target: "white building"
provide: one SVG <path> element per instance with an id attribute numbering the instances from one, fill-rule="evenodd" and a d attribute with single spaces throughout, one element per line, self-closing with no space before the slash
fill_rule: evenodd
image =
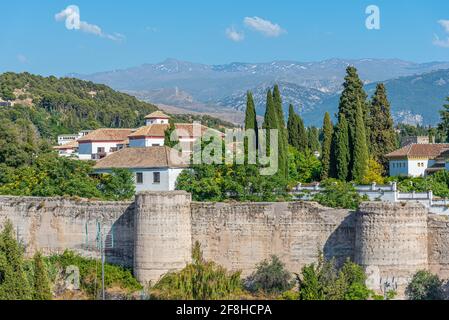
<path id="1" fill-rule="evenodd" d="M 135 148 L 126 148 L 112 154 L 96 163 L 93 170 L 97 174 L 111 173 L 113 169 L 127 169 L 134 173 L 136 192 L 149 191 L 171 191 L 175 190 L 175 184 L 179 174 L 188 166 L 171 157 L 171 148 L 163 146 L 155 146 L 157 147 Z"/>
<path id="2" fill-rule="evenodd" d="M 140 147 L 163 146 L 165 139 L 165 133 L 169 126 L 168 124 L 152 124 L 141 128 L 129 135 L 129 147 Z M 175 124 L 175 129 L 178 140 L 180 144 L 190 144 L 194 142 L 208 130 L 211 130 L 223 137 L 222 133 L 199 124 L 184 124 Z"/>
<path id="3" fill-rule="evenodd" d="M 77 141 L 79 145 L 78 151 L 80 160 L 98 160 L 103 158 L 112 153 L 124 148 L 128 145 L 128 136 L 135 130 L 131 129 L 99 129 L 91 132 Z"/>
<path id="4" fill-rule="evenodd" d="M 446 162 L 449 155 L 446 151 L 449 151 L 449 144 L 409 144 L 393 152 L 386 155 L 386 157 L 389 161 L 389 170 L 390 176 L 399 176 L 420 177 L 445 169 L 449 169 L 449 167 Z"/>
<path id="5" fill-rule="evenodd" d="M 165 114 L 161 111 L 156 111 L 150 114 L 145 117 L 145 124 L 146 126 L 154 124 L 169 124 L 169 121 L 170 117 Z"/>
<path id="6" fill-rule="evenodd" d="M 74 140 L 66 143 L 62 145 L 60 145 L 53 147 L 54 150 L 58 151 L 59 156 L 64 157 L 78 157 L 78 142 Z"/>
<path id="7" fill-rule="evenodd" d="M 91 132 L 90 130 L 84 130 L 82 131 L 81 131 L 77 134 L 73 134 L 59 135 L 57 139 L 58 139 L 58 145 L 61 146 L 73 141 L 76 141 L 81 138 L 85 136 Z"/>

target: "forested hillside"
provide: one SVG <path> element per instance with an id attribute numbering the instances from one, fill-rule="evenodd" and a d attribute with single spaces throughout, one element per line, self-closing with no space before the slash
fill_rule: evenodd
<path id="1" fill-rule="evenodd" d="M 58 134 L 75 133 L 84 129 L 95 129 L 101 127 L 119 128 L 124 127 L 134 128 L 143 125 L 145 115 L 157 110 L 157 106 L 139 100 L 126 94 L 117 92 L 106 86 L 71 78 L 42 77 L 25 73 L 18 74 L 14 73 L 5 73 L 0 76 L 0 99 L 7 101 L 11 101 L 14 106 L 6 107 L 0 107 L 0 120 L 8 119 L 16 124 L 20 121 L 22 128 L 25 124 L 34 126 L 41 137 L 54 140 Z M 204 124 L 216 127 L 231 125 L 210 117 L 188 116 L 174 116 L 176 121 L 197 120 L 202 120 Z"/>

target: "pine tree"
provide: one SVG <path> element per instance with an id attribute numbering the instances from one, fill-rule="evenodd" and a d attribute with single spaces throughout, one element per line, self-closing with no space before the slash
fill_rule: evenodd
<path id="1" fill-rule="evenodd" d="M 327 111 L 324 116 L 323 125 L 323 136 L 324 134 L 322 145 L 322 153 L 321 157 L 322 167 L 321 179 L 324 180 L 330 177 L 331 163 L 331 148 L 333 132 L 333 126 L 331 120 L 330 115 Z"/>
<path id="2" fill-rule="evenodd" d="M 34 256 L 33 260 L 34 264 L 34 285 L 33 300 L 51 300 L 52 296 L 50 286 L 50 281 L 49 281 L 46 267 L 41 255 L 38 251 Z"/>
<path id="3" fill-rule="evenodd" d="M 27 279 L 24 269 L 23 252 L 23 248 L 19 245 L 14 237 L 13 226 L 9 220 L 5 225 L 3 230 L 0 234 L 0 271 L 2 279 L 0 283 L 0 300 L 28 300 L 32 299 L 32 292 Z"/>
<path id="4" fill-rule="evenodd" d="M 362 107 L 360 104 L 357 109 L 355 126 L 356 125 L 355 131 L 353 157 L 353 162 L 351 176 L 353 180 L 358 182 L 363 180 L 367 171 L 368 167 L 369 155 L 366 139 L 365 126 L 363 115 Z"/>
<path id="5" fill-rule="evenodd" d="M 378 84 L 371 103 L 370 114 L 371 121 L 370 124 L 370 142 L 369 144 L 370 154 L 372 158 L 381 164 L 386 168 L 388 162 L 385 155 L 395 150 L 396 146 L 396 134 L 394 130 L 394 125 L 392 117 L 391 118 L 390 104 L 387 98 L 386 90 L 384 84 Z"/>
<path id="6" fill-rule="evenodd" d="M 349 128 L 348 123 L 344 114 L 340 114 L 339 121 L 337 127 L 334 134 L 334 150 L 335 154 L 333 158 L 335 159 L 335 178 L 336 178 L 342 181 L 347 181 L 349 176 L 349 164 L 350 160 L 349 141 Z"/>
<path id="7" fill-rule="evenodd" d="M 287 125 L 288 136 L 288 140 L 289 144 L 297 150 L 299 150 L 299 144 L 300 140 L 299 133 L 299 118 L 297 114 L 295 113 L 293 105 L 290 104 L 289 109 L 289 115 Z"/>

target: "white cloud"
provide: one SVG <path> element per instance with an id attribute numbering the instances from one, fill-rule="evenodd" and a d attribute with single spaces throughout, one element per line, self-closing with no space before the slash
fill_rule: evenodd
<path id="1" fill-rule="evenodd" d="M 17 59 L 20 63 L 24 64 L 28 64 L 29 63 L 29 59 L 23 54 L 22 55 L 21 53 L 17 55 Z"/>
<path id="2" fill-rule="evenodd" d="M 244 24 L 251 29 L 255 31 L 259 32 L 268 37 L 277 37 L 284 33 L 286 33 L 286 30 L 282 29 L 279 25 L 263 19 L 259 17 L 255 16 L 256 17 L 245 17 L 244 20 Z"/>
<path id="3" fill-rule="evenodd" d="M 126 38 L 124 35 L 117 33 L 109 34 L 103 32 L 101 28 L 97 25 L 89 23 L 85 21 L 81 21 L 80 12 L 79 7 L 75 5 L 70 5 L 65 9 L 55 15 L 55 21 L 65 21 L 65 25 L 68 30 L 78 30 L 104 38 L 115 41 L 122 41 Z"/>
<path id="4" fill-rule="evenodd" d="M 433 42 L 434 45 L 441 47 L 449 48 L 449 20 L 439 20 L 438 23 L 443 27 L 446 34 L 448 34 L 446 38 L 442 39 L 437 35 L 435 34 Z"/>
<path id="5" fill-rule="evenodd" d="M 230 27 L 226 29 L 226 36 L 231 40 L 235 42 L 239 42 L 244 40 L 245 36 L 243 32 L 241 32 L 237 31 L 234 27 Z"/>

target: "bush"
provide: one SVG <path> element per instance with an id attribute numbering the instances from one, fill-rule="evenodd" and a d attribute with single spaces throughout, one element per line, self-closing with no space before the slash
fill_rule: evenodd
<path id="1" fill-rule="evenodd" d="M 334 208 L 357 209 L 357 208 L 361 202 L 369 200 L 366 195 L 362 196 L 357 193 L 353 185 L 349 183 L 340 181 L 338 180 L 331 179 L 324 181 L 321 185 L 324 189 L 323 191 L 317 194 L 312 199 L 325 206 Z"/>
<path id="2" fill-rule="evenodd" d="M 437 275 L 434 275 L 427 271 L 422 270 L 417 272 L 413 277 L 406 289 L 406 293 L 407 297 L 411 300 L 444 300 L 443 282 L 439 278 Z"/>
<path id="3" fill-rule="evenodd" d="M 325 260 L 321 254 L 317 264 L 312 264 L 304 266 L 301 272 L 301 275 L 297 275 L 297 279 L 299 284 L 299 300 L 366 300 L 374 296 L 374 293 L 368 289 L 365 283 L 366 276 L 362 268 L 348 259 L 340 269 L 337 269 L 334 260 Z"/>
<path id="4" fill-rule="evenodd" d="M 240 277 L 240 272 L 230 273 L 224 268 L 212 262 L 204 260 L 200 245 L 197 241 L 194 246 L 192 256 L 193 262 L 185 267 L 184 269 L 178 272 L 172 272 L 165 275 L 150 289 L 150 297 L 154 299 L 171 300 L 171 299 L 180 300 L 219 300 L 223 299 L 234 298 L 242 294 L 242 287 Z"/>
<path id="5" fill-rule="evenodd" d="M 277 256 L 272 256 L 269 260 L 265 260 L 258 265 L 256 271 L 247 278 L 245 282 L 245 288 L 252 293 L 262 293 L 272 295 L 277 295 L 291 289 L 294 285 L 294 281 L 291 281 L 292 277 L 291 273 L 286 270 L 284 265 Z"/>
<path id="6" fill-rule="evenodd" d="M 64 272 L 68 266 L 75 266 L 79 268 L 80 276 L 80 283 L 81 289 L 87 293 L 90 297 L 95 298 L 97 297 L 101 289 L 101 262 L 96 259 L 91 259 L 85 258 L 71 251 L 67 250 L 61 255 L 54 255 L 46 259 L 50 263 L 51 267 Z M 129 292 L 134 292 L 142 289 L 143 288 L 137 280 L 133 276 L 131 270 L 126 269 L 118 266 L 105 263 L 105 287 L 108 288 L 116 287 Z"/>

